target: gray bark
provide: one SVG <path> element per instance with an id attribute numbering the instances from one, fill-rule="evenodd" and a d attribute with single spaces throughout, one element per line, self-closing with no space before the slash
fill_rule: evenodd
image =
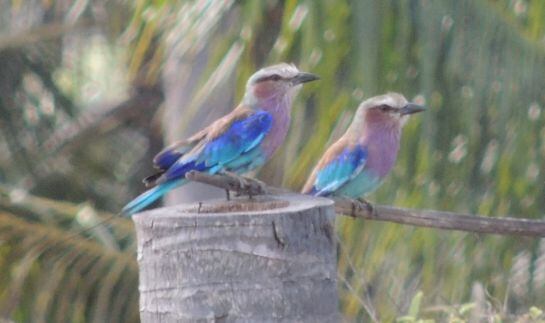
<path id="1" fill-rule="evenodd" d="M 337 286 L 336 281 L 336 245 L 334 235 L 334 210 L 332 200 L 299 195 L 259 196 L 253 199 L 217 200 L 188 204 L 153 210 L 134 216 L 138 240 L 138 259 L 140 274 L 140 312 L 142 322 L 189 322 L 202 321 L 235 322 L 339 322 Z"/>

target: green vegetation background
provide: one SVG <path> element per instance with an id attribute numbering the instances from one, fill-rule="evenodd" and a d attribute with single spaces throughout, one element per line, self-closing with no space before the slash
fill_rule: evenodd
<path id="1" fill-rule="evenodd" d="M 137 269 L 131 220 L 121 219 L 72 238 L 72 234 L 106 217 L 144 189 L 138 180 L 150 172 L 150 159 L 165 143 L 162 138 L 168 127 L 182 128 L 203 121 L 202 113 L 234 106 L 243 93 L 246 79 L 259 67 L 281 61 L 295 62 L 300 68 L 320 75 L 322 80 L 305 88 L 295 103 L 291 132 L 284 148 L 258 177 L 269 180 L 298 190 L 325 147 L 344 130 L 360 100 L 387 91 L 397 91 L 429 107 L 428 111 L 411 120 L 404 130 L 402 146 L 394 172 L 369 200 L 382 204 L 503 216 L 543 218 L 545 203 L 545 0 L 392 0 L 180 1 L 158 0 L 118 1 L 79 1 L 13 0 L 0 3 L 0 317 L 20 322 L 138 322 Z M 339 218 L 336 226 L 343 247 L 339 257 L 341 310 L 347 321 L 368 320 L 374 315 L 382 321 L 414 321 L 420 318 L 442 321 L 504 321 L 545 320 L 539 309 L 545 309 L 545 240 L 468 234 Z M 168 79 L 160 76 L 170 69 L 169 59 L 183 61 L 178 77 L 185 86 L 182 120 L 162 122 Z"/>

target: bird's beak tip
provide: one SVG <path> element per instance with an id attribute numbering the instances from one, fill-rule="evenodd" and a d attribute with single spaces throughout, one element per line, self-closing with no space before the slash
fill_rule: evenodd
<path id="1" fill-rule="evenodd" d="M 401 109 L 401 114 L 404 115 L 408 115 L 418 113 L 426 110 L 426 107 L 413 103 L 408 103 L 406 106 Z"/>
<path id="2" fill-rule="evenodd" d="M 317 80 L 321 79 L 320 78 L 318 75 L 310 73 L 304 72 L 300 72 L 292 79 L 292 83 L 295 85 L 309 82 Z"/>

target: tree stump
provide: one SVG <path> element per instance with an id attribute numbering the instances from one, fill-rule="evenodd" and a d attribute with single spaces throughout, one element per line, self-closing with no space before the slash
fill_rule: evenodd
<path id="1" fill-rule="evenodd" d="M 216 200 L 151 210 L 134 216 L 138 240 L 140 312 L 142 322 L 193 322 L 197 321 L 226 322 L 246 321 L 255 322 L 293 321 L 302 322 L 339 322 L 337 286 L 336 281 L 336 246 L 334 232 L 334 210 L 332 201 L 326 199 L 292 194 L 294 195 L 263 196 L 252 199 Z"/>

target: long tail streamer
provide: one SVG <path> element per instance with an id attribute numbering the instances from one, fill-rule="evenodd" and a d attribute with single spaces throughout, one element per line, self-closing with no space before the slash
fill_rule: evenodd
<path id="1" fill-rule="evenodd" d="M 145 208 L 154 202 L 165 194 L 169 191 L 185 183 L 186 179 L 182 180 L 178 180 L 166 182 L 146 191 L 134 199 L 125 206 L 122 210 L 122 214 L 127 216 L 131 216 Z"/>

